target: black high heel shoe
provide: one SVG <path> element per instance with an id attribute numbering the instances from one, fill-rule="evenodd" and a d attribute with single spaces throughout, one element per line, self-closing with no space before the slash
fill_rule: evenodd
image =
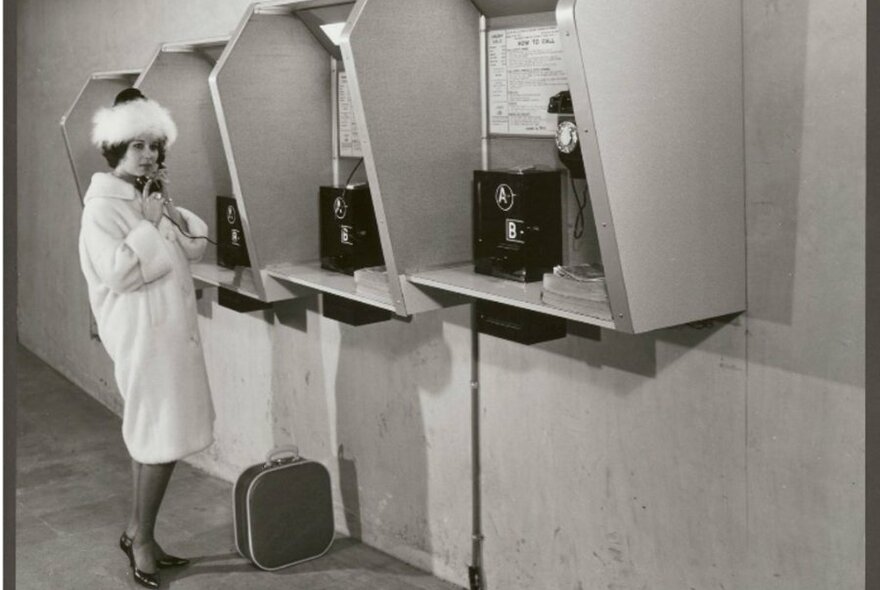
<path id="1" fill-rule="evenodd" d="M 147 573 L 140 570 L 132 564 L 132 575 L 135 582 L 144 587 L 154 589 L 160 588 L 160 581 L 158 573 Z"/>
<path id="2" fill-rule="evenodd" d="M 129 559 L 130 567 L 132 571 L 132 575 L 135 582 L 144 587 L 154 589 L 158 589 L 161 583 L 157 572 L 153 573 L 144 572 L 137 567 L 135 562 L 133 550 L 133 540 L 123 533 L 119 542 L 120 547 Z"/>
<path id="3" fill-rule="evenodd" d="M 189 564 L 191 560 L 175 556 L 169 554 L 163 558 L 155 560 L 158 568 L 163 569 L 182 566 Z M 134 560 L 132 546 L 133 540 L 127 536 L 124 531 L 119 542 L 120 547 L 127 556 L 132 567 L 134 566 Z"/>
<path id="4" fill-rule="evenodd" d="M 131 567 L 134 567 L 134 559 L 132 546 L 133 542 L 132 539 L 127 536 L 125 532 L 123 532 L 119 540 L 119 547 L 125 554 L 128 558 Z"/>

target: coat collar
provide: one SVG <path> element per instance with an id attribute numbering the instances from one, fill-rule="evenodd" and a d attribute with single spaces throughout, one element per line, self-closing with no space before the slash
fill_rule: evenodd
<path id="1" fill-rule="evenodd" d="M 102 197 L 107 198 L 116 198 L 126 200 L 133 200 L 139 197 L 139 193 L 134 186 L 110 173 L 102 172 L 98 172 L 93 175 L 88 189 L 84 197 L 84 202 L 92 198 Z"/>

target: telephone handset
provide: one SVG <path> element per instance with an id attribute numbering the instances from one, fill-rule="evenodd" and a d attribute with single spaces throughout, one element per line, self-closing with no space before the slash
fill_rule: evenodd
<path id="1" fill-rule="evenodd" d="M 559 158 L 568 169 L 572 178 L 582 179 L 586 178 L 574 115 L 570 91 L 562 91 L 551 97 L 549 101 L 547 112 L 558 114 L 557 125 L 555 140 Z"/>
<path id="2" fill-rule="evenodd" d="M 142 192 L 147 183 L 150 179 L 150 176 L 140 176 L 135 179 L 135 186 L 139 192 Z M 163 188 L 163 184 L 161 180 L 154 179 L 151 185 L 151 192 L 162 192 Z M 164 164 L 160 164 L 157 169 L 157 173 L 165 168 Z"/>
<path id="3" fill-rule="evenodd" d="M 589 197 L 589 186 L 585 185 L 584 194 L 580 195 L 575 185 L 575 179 L 581 179 L 586 180 L 586 176 L 573 108 L 570 91 L 563 91 L 551 97 L 548 106 L 548 113 L 557 113 L 558 121 L 555 137 L 558 158 L 568 168 L 572 192 L 578 206 L 573 232 L 573 237 L 578 240 L 583 236 L 585 220 L 584 213 Z"/>

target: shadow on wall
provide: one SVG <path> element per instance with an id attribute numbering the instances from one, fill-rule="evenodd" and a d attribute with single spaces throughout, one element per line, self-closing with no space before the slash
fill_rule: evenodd
<path id="1" fill-rule="evenodd" d="M 744 7 L 744 52 L 748 319 L 749 363 L 863 388 L 864 384 L 864 293 L 863 289 L 864 255 L 864 119 L 857 114 L 864 105 L 864 3 L 845 2 L 833 7 L 826 3 L 789 0 L 746 0 Z"/>
<path id="2" fill-rule="evenodd" d="M 522 347 L 534 350 L 543 350 L 564 356 L 578 362 L 584 362 L 594 367 L 610 367 L 647 377 L 656 377 L 656 336 L 650 334 L 634 336 L 601 329 L 598 341 L 591 333 L 591 326 L 568 322 L 568 335 L 564 338 L 531 345 L 508 342 L 496 337 L 481 334 L 481 347 L 493 341 L 503 342 L 512 347 Z M 481 356 L 481 363 L 488 363 L 491 367 L 496 360 L 503 363 L 494 368 L 506 371 L 525 373 L 534 369 L 529 354 L 521 362 L 511 363 L 505 357 Z M 469 315 L 460 316 L 448 315 L 445 320 L 466 330 L 470 329 Z"/>
<path id="3" fill-rule="evenodd" d="M 442 335 L 442 323 L 438 314 L 427 314 L 407 323 L 395 320 L 357 327 L 340 324 L 340 346 L 335 388 L 340 486 L 348 525 L 352 535 L 380 548 L 404 545 L 427 557 L 432 554 L 428 502 L 427 442 L 420 396 L 422 390 L 437 395 L 448 386 L 451 373 L 451 354 Z"/>
<path id="4" fill-rule="evenodd" d="M 443 329 L 440 314 L 426 314 L 406 323 L 397 319 L 356 327 L 320 317 L 319 298 L 313 297 L 274 304 L 276 328 L 273 332 L 273 391 L 270 408 L 274 445 L 298 443 L 303 456 L 328 462 L 331 472 L 336 471 L 347 533 L 380 549 L 402 545 L 424 556 L 432 555 L 428 508 L 427 444 L 420 394 L 439 394 L 448 388 L 452 370 L 450 350 L 442 335 Z"/>
<path id="5" fill-rule="evenodd" d="M 796 256 L 798 207 L 802 191 L 801 170 L 804 124 L 805 78 L 809 2 L 790 0 L 746 0 L 744 14 L 744 95 L 746 178 L 746 200 L 748 311 L 750 317 L 790 326 L 793 318 L 794 280 Z M 780 18 L 790 24 L 780 30 Z"/>
<path id="6" fill-rule="evenodd" d="M 362 539 L 361 511 L 357 473 L 354 457 L 346 457 L 344 444 L 340 444 L 337 451 L 341 500 L 342 500 L 347 529 L 350 536 L 356 539 Z"/>
<path id="7" fill-rule="evenodd" d="M 671 365 L 690 352 L 698 350 L 702 353 L 715 356 L 720 366 L 726 369 L 740 370 L 744 359 L 745 322 L 743 314 L 734 314 L 705 321 L 634 335 L 600 329 L 598 339 L 590 326 L 569 321 L 566 338 L 530 345 L 518 344 L 487 335 L 481 335 L 481 365 L 489 371 L 496 371 L 500 374 L 516 374 L 524 377 L 533 372 L 545 370 L 546 356 L 542 360 L 540 352 L 559 356 L 576 365 L 585 365 L 598 370 L 611 369 L 644 379 L 614 379 L 614 393 L 619 396 L 625 396 L 631 392 L 631 387 L 639 388 L 645 379 L 655 380 Z M 449 316 L 445 320 L 467 330 L 470 324 L 465 316 Z"/>
<path id="8" fill-rule="evenodd" d="M 276 302 L 273 306 L 277 324 L 272 333 L 272 392 L 269 410 L 269 419 L 273 432 L 273 444 L 277 446 L 297 444 L 302 454 L 311 459 L 329 460 L 333 454 L 331 434 L 328 426 L 331 422 L 330 410 L 326 402 L 327 395 L 322 372 L 322 333 L 313 325 L 309 333 L 309 317 L 313 317 L 319 313 L 317 296 Z"/>

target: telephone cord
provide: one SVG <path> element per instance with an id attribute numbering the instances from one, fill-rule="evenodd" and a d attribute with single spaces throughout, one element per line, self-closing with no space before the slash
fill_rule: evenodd
<path id="1" fill-rule="evenodd" d="M 365 158 L 360 158 L 359 160 L 350 173 L 343 187 L 342 193 L 340 194 L 340 198 L 344 197 L 347 191 L 348 186 L 355 173 L 363 162 Z"/>
<path id="2" fill-rule="evenodd" d="M 163 217 L 167 219 L 186 237 L 190 239 L 202 239 L 206 240 L 212 244 L 217 245 L 219 244 L 206 236 L 193 236 L 189 234 L 181 228 L 179 224 L 178 224 L 166 214 L 163 213 Z"/>
<path id="3" fill-rule="evenodd" d="M 217 245 L 219 244 L 206 236 L 194 236 L 190 235 L 185 231 L 172 219 L 168 215 L 163 213 L 163 216 L 169 220 L 184 236 L 190 239 L 202 239 L 206 240 L 212 244 Z M 348 186 L 355 173 L 362 163 L 365 160 L 361 157 L 358 162 L 352 170 L 347 179 L 344 187 L 343 188 L 342 196 L 344 196 Z"/>
<path id="4" fill-rule="evenodd" d="M 586 183 L 583 198 L 578 192 L 575 185 L 574 178 L 570 176 L 571 187 L 578 206 L 574 227 L 573 234 L 574 239 L 579 239 L 583 236 L 585 220 L 584 215 L 584 210 L 586 206 L 589 193 L 589 188 Z"/>

